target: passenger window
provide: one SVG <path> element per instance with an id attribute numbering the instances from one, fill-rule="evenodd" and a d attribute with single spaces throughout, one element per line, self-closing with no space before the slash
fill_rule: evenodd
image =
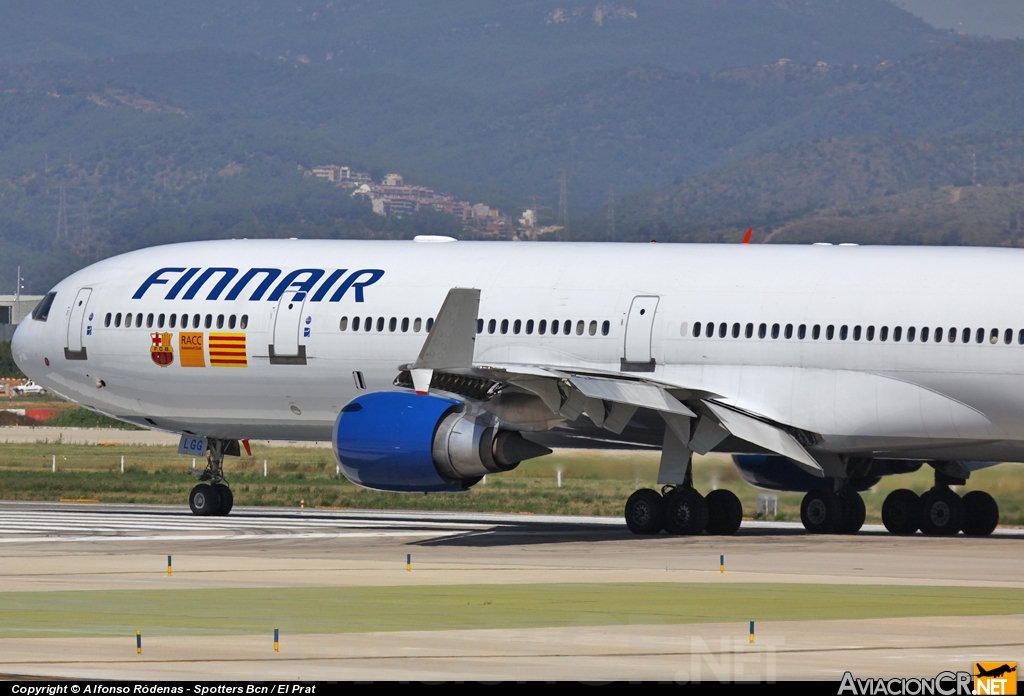
<path id="1" fill-rule="evenodd" d="M 488 323 L 488 334 L 494 334 L 497 327 L 497 323 L 495 319 L 490 319 Z"/>
<path id="2" fill-rule="evenodd" d="M 771 334 L 773 339 L 778 339 L 780 335 L 780 324 L 776 323 L 772 325 L 772 330 Z"/>
<path id="3" fill-rule="evenodd" d="M 546 333 L 547 325 L 547 320 L 540 320 L 538 324 L 538 334 L 543 335 Z"/>
<path id="4" fill-rule="evenodd" d="M 873 341 L 875 332 L 875 328 L 876 327 L 872 326 L 867 327 L 866 337 L 868 341 Z"/>
<path id="5" fill-rule="evenodd" d="M 186 329 L 189 328 L 189 315 L 182 313 L 180 323 L 182 329 Z"/>
<path id="6" fill-rule="evenodd" d="M 693 326 L 693 337 L 700 337 L 702 332 L 702 326 L 701 322 L 695 322 Z"/>
<path id="7" fill-rule="evenodd" d="M 389 322 L 388 327 L 390 332 L 395 332 L 398 327 L 398 321 L 396 317 L 392 317 Z"/>
<path id="8" fill-rule="evenodd" d="M 218 329 L 222 329 L 224 327 L 225 319 L 224 315 L 217 315 L 216 325 Z"/>
<path id="9" fill-rule="evenodd" d="M 239 329 L 244 330 L 247 328 L 248 321 L 248 317 L 247 315 L 243 315 L 241 316 Z"/>
<path id="10" fill-rule="evenodd" d="M 342 317 L 339 323 L 339 327 L 340 331 L 346 331 L 348 326 L 348 317 Z"/>
<path id="11" fill-rule="evenodd" d="M 826 339 L 828 340 L 832 340 L 834 336 L 834 325 L 829 325 L 826 330 Z"/>
<path id="12" fill-rule="evenodd" d="M 563 323 L 563 334 L 568 336 L 571 332 L 571 321 L 566 319 Z"/>
<path id="13" fill-rule="evenodd" d="M 847 325 L 843 325 L 840 330 L 840 340 L 846 340 L 848 336 L 848 327 Z"/>
<path id="14" fill-rule="evenodd" d="M 1019 330 L 1018 339 L 1018 343 L 1022 345 L 1024 345 L 1024 329 Z"/>
<path id="15" fill-rule="evenodd" d="M 714 337 L 715 326 L 714 322 L 708 322 L 706 325 L 705 336 L 709 338 Z"/>
<path id="16" fill-rule="evenodd" d="M 192 324 L 193 328 L 200 328 L 201 322 L 201 315 L 196 313 L 193 317 Z"/>
<path id="17" fill-rule="evenodd" d="M 354 317 L 352 321 L 352 331 L 360 331 L 361 321 L 360 317 Z"/>
<path id="18" fill-rule="evenodd" d="M 806 329 L 807 329 L 806 325 L 801 324 L 798 328 L 798 337 L 801 341 L 806 338 Z"/>
<path id="19" fill-rule="evenodd" d="M 165 314 L 161 314 L 158 316 L 157 323 L 158 328 L 163 328 L 165 324 L 165 320 L 166 318 Z"/>
<path id="20" fill-rule="evenodd" d="M 994 345 L 998 343 L 999 337 L 999 329 L 992 329 L 990 333 L 990 343 Z"/>
<path id="21" fill-rule="evenodd" d="M 977 328 L 975 336 L 975 342 L 980 344 L 984 342 L 985 330 L 982 328 Z M 969 341 L 969 330 L 964 329 L 968 336 Z"/>
<path id="22" fill-rule="evenodd" d="M 121 313 L 117 313 L 115 317 L 114 327 L 121 327 L 122 315 Z"/>
<path id="23" fill-rule="evenodd" d="M 581 320 L 578 320 L 576 326 L 576 335 L 583 335 L 585 327 L 585 322 Z"/>
<path id="24" fill-rule="evenodd" d="M 380 316 L 377 320 L 377 331 L 379 332 L 383 332 L 385 324 L 385 318 Z"/>
<path id="25" fill-rule="evenodd" d="M 527 320 L 526 325 L 526 335 L 532 335 L 534 330 L 535 323 L 533 319 Z"/>
<path id="26" fill-rule="evenodd" d="M 888 327 L 884 326 L 880 329 L 879 337 L 880 341 L 886 341 L 888 338 L 888 334 L 889 332 Z"/>
<path id="27" fill-rule="evenodd" d="M 126 328 L 130 328 L 132 325 L 133 319 L 133 315 L 132 313 L 129 313 L 125 314 L 125 320 L 124 324 Z"/>
<path id="28" fill-rule="evenodd" d="M 720 338 L 726 338 L 728 331 L 728 326 L 725 322 L 721 322 L 719 326 L 719 334 L 718 334 Z"/>
<path id="29" fill-rule="evenodd" d="M 950 328 L 948 334 L 948 343 L 955 343 L 957 336 L 958 331 L 954 328 Z M 968 341 L 969 339 L 969 330 L 966 330 Z"/>
<path id="30" fill-rule="evenodd" d="M 610 322 L 606 319 L 602 324 L 602 335 L 605 336 L 609 335 L 610 331 Z"/>
<path id="31" fill-rule="evenodd" d="M 928 342 L 929 338 L 929 334 L 930 330 L 929 327 L 922 327 L 920 341 L 923 343 Z"/>
<path id="32" fill-rule="evenodd" d="M 507 319 L 503 319 L 501 323 L 501 333 L 503 334 L 507 334 L 508 332 L 509 326 L 509 322 Z"/>
<path id="33" fill-rule="evenodd" d="M 205 327 L 206 329 L 210 329 L 212 327 L 213 319 L 212 315 L 208 314 L 207 314 L 205 318 Z"/>
<path id="34" fill-rule="evenodd" d="M 913 342 L 915 339 L 916 327 L 909 327 L 907 330 L 907 342 Z M 898 338 L 895 340 L 899 340 Z"/>
<path id="35" fill-rule="evenodd" d="M 786 339 L 791 339 L 793 335 L 793 324 L 786 324 L 784 335 Z"/>
<path id="36" fill-rule="evenodd" d="M 597 322 L 593 320 L 589 323 L 588 333 L 592 336 L 596 335 L 597 331 Z"/>
<path id="37" fill-rule="evenodd" d="M 764 323 L 760 323 L 758 330 L 758 337 L 763 340 L 767 334 L 767 325 Z"/>
<path id="38" fill-rule="evenodd" d="M 236 326 L 236 315 L 230 315 L 228 322 L 228 328 L 233 330 Z"/>
<path id="39" fill-rule="evenodd" d="M 747 323 L 745 329 L 745 337 L 749 339 L 753 336 L 753 323 Z"/>
<path id="40" fill-rule="evenodd" d="M 741 327 L 739 323 L 733 323 L 732 330 L 731 334 L 733 339 L 739 338 L 740 334 Z"/>
<path id="41" fill-rule="evenodd" d="M 893 338 L 894 342 L 899 342 L 902 337 L 902 327 L 894 327 L 893 332 Z"/>
<path id="42" fill-rule="evenodd" d="M 152 328 L 154 323 L 154 315 L 151 313 L 147 315 L 147 319 L 146 322 L 147 328 Z"/>
<path id="43" fill-rule="evenodd" d="M 853 340 L 858 341 L 860 340 L 862 331 L 860 325 L 854 326 Z"/>
<path id="44" fill-rule="evenodd" d="M 1008 345 L 1012 343 L 1013 333 L 1011 329 L 1006 329 L 1004 333 L 1004 343 Z"/>
<path id="45" fill-rule="evenodd" d="M 402 332 L 408 332 L 410 325 L 410 321 L 408 317 L 402 318 L 401 329 Z M 482 332 L 483 325 L 482 320 L 478 320 L 478 333 Z"/>
<path id="46" fill-rule="evenodd" d="M 431 317 L 426 320 L 426 332 L 430 332 L 433 326 L 434 322 L 434 318 Z"/>
<path id="47" fill-rule="evenodd" d="M 109 327 L 111 324 L 112 319 L 112 315 L 111 313 L 107 313 L 105 317 L 104 324 L 105 327 Z"/>
<path id="48" fill-rule="evenodd" d="M 482 334 L 482 333 L 484 329 L 484 321 L 482 318 L 478 318 L 477 323 L 477 334 Z"/>
<path id="49" fill-rule="evenodd" d="M 170 314 L 169 317 L 169 327 L 171 328 L 175 328 L 177 324 L 177 315 L 175 314 Z"/>
<path id="50" fill-rule="evenodd" d="M 422 323 L 421 318 L 416 318 L 413 323 L 413 332 L 420 332 L 420 331 L 422 327 Z"/>
<path id="51" fill-rule="evenodd" d="M 143 317 L 142 313 L 138 313 L 136 316 L 136 328 L 141 328 L 142 326 L 143 321 Z"/>
<path id="52" fill-rule="evenodd" d="M 821 329 L 820 325 L 814 325 L 812 332 L 812 339 L 817 341 L 820 337 L 820 329 Z"/>
<path id="53" fill-rule="evenodd" d="M 559 332 L 560 325 L 558 320 L 551 320 L 551 334 L 556 336 Z"/>

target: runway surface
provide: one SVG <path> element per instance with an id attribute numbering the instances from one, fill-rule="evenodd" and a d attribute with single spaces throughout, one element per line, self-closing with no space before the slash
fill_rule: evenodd
<path id="1" fill-rule="evenodd" d="M 1024 529 L 1002 529 L 989 539 L 894 537 L 873 526 L 855 536 L 811 536 L 795 523 L 747 522 L 734 537 L 634 537 L 619 519 L 527 515 L 240 507 L 227 518 L 196 518 L 184 506 L 18 503 L 0 504 L 0 593 L 82 590 L 218 590 L 234 588 L 397 587 L 547 583 L 678 583 L 684 593 L 688 583 L 757 583 L 1024 588 Z M 263 639 L 248 635 L 225 638 L 160 636 L 149 639 L 143 660 L 120 638 L 0 638 L 0 673 L 76 676 L 248 678 L 466 679 L 538 678 L 617 679 L 627 678 L 688 679 L 697 664 L 706 676 L 725 663 L 732 674 L 747 659 L 747 676 L 767 678 L 771 650 L 776 677 L 840 678 L 839 665 L 861 676 L 930 676 L 940 669 L 967 669 L 970 659 L 1018 659 L 1020 616 L 837 620 L 759 623 L 757 648 L 746 646 L 746 627 L 733 624 L 584 626 L 560 628 L 419 631 L 290 636 L 282 654 L 267 652 Z M 166 555 L 173 555 L 173 577 L 166 574 Z M 718 572 L 721 555 L 725 555 L 726 573 Z"/>

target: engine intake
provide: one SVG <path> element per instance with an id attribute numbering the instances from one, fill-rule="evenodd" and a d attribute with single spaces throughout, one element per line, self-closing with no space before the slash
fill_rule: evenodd
<path id="1" fill-rule="evenodd" d="M 377 392 L 358 396 L 341 410 L 334 428 L 334 450 L 339 463 L 347 478 L 357 484 L 368 488 L 393 491 L 454 491 L 467 489 L 487 474 L 512 470 L 523 460 L 551 453 L 550 449 L 527 440 L 518 432 L 499 429 L 493 416 L 482 411 L 475 411 L 462 402 L 437 396 L 411 394 L 407 392 Z"/>

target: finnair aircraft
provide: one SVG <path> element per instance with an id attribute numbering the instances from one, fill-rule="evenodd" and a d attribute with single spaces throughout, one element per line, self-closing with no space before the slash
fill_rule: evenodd
<path id="1" fill-rule="evenodd" d="M 659 490 L 639 489 L 625 503 L 625 521 L 635 533 L 732 534 L 741 524 L 741 502 L 725 489 L 701 495 L 692 485 L 692 453 L 729 452 L 746 481 L 769 490 L 806 491 L 801 519 L 811 533 L 856 533 L 865 519 L 861 492 L 885 477 L 932 467 L 935 486 L 922 496 L 899 489 L 885 499 L 882 521 L 894 533 L 989 535 L 998 523 L 999 508 L 987 492 L 954 493 L 977 469 L 999 462 L 1024 462 L 1024 312 L 1016 295 L 1024 267 L 1024 252 L 1012 249 L 831 246 L 489 243 L 420 236 L 414 241 L 233 240 L 178 244 L 132 252 L 94 264 L 59 282 L 13 336 L 13 351 L 19 367 L 37 382 L 86 408 L 150 428 L 182 433 L 180 451 L 205 454 L 208 462 L 189 498 L 195 515 L 227 515 L 233 503 L 224 456 L 238 455 L 249 439 L 330 440 L 344 473 L 359 486 L 390 491 L 459 491 L 557 447 L 660 449 Z"/>

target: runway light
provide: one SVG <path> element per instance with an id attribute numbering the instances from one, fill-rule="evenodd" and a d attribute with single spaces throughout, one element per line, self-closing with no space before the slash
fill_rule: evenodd
<path id="1" fill-rule="evenodd" d="M 267 460 L 264 460 L 263 467 L 264 471 L 263 473 L 264 477 L 267 477 Z"/>
<path id="2" fill-rule="evenodd" d="M 561 470 L 557 470 L 557 487 L 561 488 Z"/>
<path id="3" fill-rule="evenodd" d="M 274 632 L 274 651 L 279 653 L 279 629 L 275 627 Z"/>
<path id="4" fill-rule="evenodd" d="M 750 626 L 749 641 L 752 645 L 755 641 L 755 622 L 750 620 Z"/>
<path id="5" fill-rule="evenodd" d="M 167 573 L 168 577 L 172 577 L 172 556 L 168 554 L 167 561 Z"/>
<path id="6" fill-rule="evenodd" d="M 137 647 L 137 654 L 142 655 L 142 644 L 141 631 L 136 631 Z"/>
<path id="7" fill-rule="evenodd" d="M 408 554 L 407 555 L 407 572 L 411 572 L 411 553 L 410 553 Z"/>
<path id="8" fill-rule="evenodd" d="M 124 472 L 124 456 L 122 455 L 120 459 L 120 471 L 122 475 Z"/>
<path id="9" fill-rule="evenodd" d="M 720 573 L 724 573 L 724 555 L 720 555 Z"/>
<path id="10" fill-rule="evenodd" d="M 300 499 L 300 508 L 303 509 L 304 509 L 305 505 L 305 503 L 304 499 Z"/>
<path id="11" fill-rule="evenodd" d="M 52 472 L 55 473 L 56 471 L 56 459 L 55 455 L 53 455 L 52 466 Z"/>

